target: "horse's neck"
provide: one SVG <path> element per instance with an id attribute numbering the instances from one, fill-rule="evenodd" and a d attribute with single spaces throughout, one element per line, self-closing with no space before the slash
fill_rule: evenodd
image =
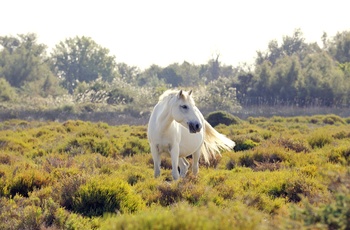
<path id="1" fill-rule="evenodd" d="M 160 105 L 158 118 L 157 121 L 161 133 L 162 133 L 169 129 L 173 123 L 174 120 L 171 114 L 170 108 L 167 108 L 167 105 L 165 104 L 161 105 Z"/>

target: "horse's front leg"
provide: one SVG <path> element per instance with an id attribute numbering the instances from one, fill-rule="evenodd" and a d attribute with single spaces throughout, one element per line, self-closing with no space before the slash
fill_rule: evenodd
<path id="1" fill-rule="evenodd" d="M 151 146 L 151 152 L 154 164 L 154 177 L 159 177 L 160 175 L 161 156 L 159 152 L 159 150 L 158 146 L 152 145 Z"/>
<path id="2" fill-rule="evenodd" d="M 179 178 L 179 173 L 178 169 L 179 161 L 179 146 L 177 145 L 173 145 L 175 146 L 172 146 L 170 151 L 171 155 L 172 167 L 172 175 L 174 180 L 178 180 Z"/>

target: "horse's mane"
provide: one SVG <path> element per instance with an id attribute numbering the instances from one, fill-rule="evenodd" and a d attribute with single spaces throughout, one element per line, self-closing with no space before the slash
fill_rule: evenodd
<path id="1" fill-rule="evenodd" d="M 180 90 L 172 89 L 167 89 L 159 98 L 159 103 L 164 102 L 168 102 L 178 94 L 179 94 Z M 189 100 L 194 106 L 195 104 L 195 103 L 193 99 L 188 92 L 184 91 L 182 91 L 182 99 L 187 100 Z"/>
<path id="2" fill-rule="evenodd" d="M 179 90 L 171 89 L 169 89 L 165 91 L 159 98 L 159 102 L 167 100 L 167 101 L 169 100 L 175 95 L 179 93 Z"/>

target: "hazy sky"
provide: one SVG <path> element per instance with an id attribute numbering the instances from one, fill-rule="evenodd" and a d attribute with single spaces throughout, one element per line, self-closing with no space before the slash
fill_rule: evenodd
<path id="1" fill-rule="evenodd" d="M 116 61 L 144 68 L 154 64 L 164 67 L 175 62 L 181 63 L 185 61 L 197 64 L 205 64 L 211 58 L 219 53 L 221 62 L 228 65 L 237 65 L 244 62 L 252 62 L 256 56 L 256 50 L 266 50 L 269 41 L 276 39 L 280 41 L 284 35 L 292 35 L 296 27 L 301 29 L 307 42 L 319 42 L 324 31 L 330 38 L 338 32 L 350 29 L 350 0 L 317 0 L 244 0 L 238 1 L 230 0 L 178 0 L 174 1 L 166 0 L 63 0 L 2 0 L 0 4 L 0 36 L 28 33 L 37 33 L 39 41 L 52 48 L 61 41 L 77 36 L 89 36 L 100 45 L 110 50 L 110 54 L 116 56 Z"/>

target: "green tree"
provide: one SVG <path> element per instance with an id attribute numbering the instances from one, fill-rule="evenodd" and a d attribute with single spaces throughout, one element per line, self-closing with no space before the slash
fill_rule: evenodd
<path id="1" fill-rule="evenodd" d="M 343 100 L 347 90 L 345 82 L 344 74 L 339 67 L 327 53 L 323 52 L 316 54 L 308 55 L 302 62 L 305 85 L 308 92 L 308 96 L 307 100 L 312 102 L 313 104 L 330 106 L 336 104 L 339 100 Z"/>
<path id="2" fill-rule="evenodd" d="M 42 72 L 46 71 L 48 68 L 46 56 L 46 46 L 42 44 L 37 44 L 37 36 L 34 34 L 19 34 L 18 37 L 8 36 L 4 36 L 0 37 L 0 44 L 3 48 L 0 52 L 0 75 L 4 77 L 10 84 L 11 86 L 19 88 L 27 82 L 31 82 L 40 79 L 42 76 Z"/>
<path id="3" fill-rule="evenodd" d="M 138 79 L 137 79 L 139 87 L 140 86 L 149 86 L 156 87 L 162 85 L 166 84 L 165 83 L 164 79 L 159 79 L 158 77 L 162 70 L 162 68 L 157 65 L 153 64 L 155 65 L 152 65 L 147 69 L 138 75 Z"/>
<path id="4" fill-rule="evenodd" d="M 273 78 L 271 81 L 271 91 L 275 100 L 278 99 L 278 104 L 286 104 L 288 105 L 297 103 L 297 99 L 299 87 L 299 81 L 302 80 L 302 76 L 301 67 L 297 56 L 293 55 L 294 56 L 287 56 L 281 59 L 279 59 L 274 68 Z"/>
<path id="5" fill-rule="evenodd" d="M 177 63 L 172 64 L 168 66 L 172 68 L 178 76 L 181 76 L 182 80 L 182 85 L 187 86 L 199 86 L 197 85 L 202 83 L 201 82 L 199 76 L 200 66 L 195 65 L 185 61 L 180 65 Z"/>
<path id="6" fill-rule="evenodd" d="M 334 38 L 329 42 L 328 47 L 329 52 L 339 63 L 343 63 L 350 62 L 350 31 L 345 31 L 341 32 L 338 32 Z"/>
<path id="7" fill-rule="evenodd" d="M 0 52 L 0 76 L 3 76 L 11 86 L 21 89 L 21 91 L 34 96 L 39 95 L 45 97 L 49 95 L 55 96 L 64 93 L 61 87 L 59 87 L 59 80 L 55 78 L 50 69 L 49 60 L 46 54 L 46 45 L 37 43 L 37 35 L 30 33 L 28 34 L 21 34 L 16 37 L 10 36 L 6 36 L 0 37 L 0 44 L 3 48 Z"/>
<path id="8" fill-rule="evenodd" d="M 250 96 L 256 97 L 256 103 L 261 104 L 265 104 L 266 103 L 270 100 L 271 94 L 270 90 L 272 74 L 270 62 L 266 61 L 256 68 L 256 73 L 253 85 L 253 88 L 250 93 Z"/>
<path id="9" fill-rule="evenodd" d="M 129 83 L 137 83 L 137 78 L 140 73 L 140 69 L 138 67 L 134 66 L 129 66 L 125 63 L 118 63 L 117 65 L 119 74 L 123 80 Z"/>
<path id="10" fill-rule="evenodd" d="M 100 46 L 89 37 L 79 37 L 69 38 L 55 46 L 52 54 L 53 70 L 56 74 L 62 78 L 64 87 L 72 94 L 78 82 L 89 82 L 95 80 L 100 76 L 105 81 L 112 81 L 116 74 L 117 66 L 114 56 L 109 55 L 109 50 Z"/>
<path id="11" fill-rule="evenodd" d="M 178 75 L 173 68 L 169 67 L 165 67 L 158 75 L 158 78 L 161 79 L 162 79 L 166 82 L 165 83 L 170 85 L 173 87 L 177 87 L 181 85 L 183 81 L 183 80 L 182 76 Z"/>

